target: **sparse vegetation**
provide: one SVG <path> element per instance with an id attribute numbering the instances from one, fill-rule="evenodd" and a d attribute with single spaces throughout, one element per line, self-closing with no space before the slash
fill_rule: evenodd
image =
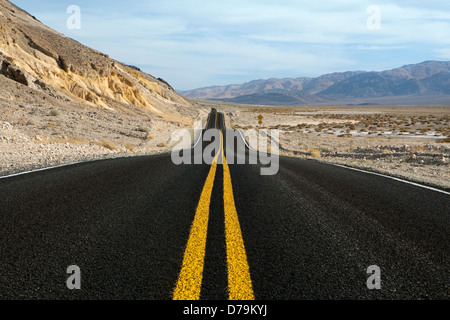
<path id="1" fill-rule="evenodd" d="M 66 141 L 66 143 L 74 144 L 79 145 L 88 145 L 90 144 L 89 140 L 82 138 L 73 137 L 69 137 Z"/>
<path id="2" fill-rule="evenodd" d="M 142 132 L 149 133 L 150 131 L 150 129 L 148 128 L 143 126 L 139 126 L 137 129 L 137 131 Z"/>
<path id="3" fill-rule="evenodd" d="M 59 110 L 53 108 L 49 113 L 49 116 L 56 117 L 56 116 L 60 116 L 60 114 Z"/>
<path id="4" fill-rule="evenodd" d="M 319 158 L 321 157 L 321 153 L 320 150 L 316 149 L 309 149 L 308 152 L 313 158 Z"/>
<path id="5" fill-rule="evenodd" d="M 280 129 L 280 142 L 283 148 L 280 153 L 288 156 L 317 158 L 321 161 L 337 163 L 405 178 L 421 183 L 425 182 L 432 185 L 450 187 L 450 180 L 448 166 L 450 162 L 450 136 L 449 107 L 437 107 L 429 108 L 436 114 L 424 114 L 424 108 L 418 107 L 373 106 L 367 107 L 266 107 L 237 107 L 232 105 L 228 108 L 222 104 L 217 110 L 223 109 L 226 114 L 232 111 L 234 127 L 257 129 L 257 116 L 261 113 L 264 117 L 264 124 L 270 129 Z"/>
<path id="6" fill-rule="evenodd" d="M 95 141 L 94 140 L 93 144 L 101 146 L 113 151 L 117 151 L 119 150 L 118 146 L 114 143 L 108 140 L 102 139 L 103 140 Z"/>
<path id="7" fill-rule="evenodd" d="M 436 142 L 441 143 L 450 143 L 450 137 L 448 137 L 446 138 L 440 139 Z"/>
<path id="8" fill-rule="evenodd" d="M 135 153 L 137 152 L 137 150 L 135 146 L 129 143 L 125 145 L 125 147 L 127 150 L 132 152 Z"/>

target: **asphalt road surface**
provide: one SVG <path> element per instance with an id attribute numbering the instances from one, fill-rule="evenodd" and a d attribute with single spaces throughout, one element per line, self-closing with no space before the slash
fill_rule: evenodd
<path id="1" fill-rule="evenodd" d="M 231 164 L 233 157 L 227 156 L 231 146 L 224 123 L 224 116 L 213 109 L 208 118 L 206 129 L 216 137 L 211 144 L 200 139 L 191 154 L 192 159 L 211 145 L 216 147 L 211 154 L 212 163 L 174 165 L 171 154 L 136 157 L 89 162 L 0 179 L 0 299 L 123 299 L 156 300 L 189 299 L 212 300 L 243 299 L 270 300 L 336 299 L 450 299 L 450 195 L 383 177 L 309 160 L 280 157 L 278 172 L 273 175 L 261 175 L 262 164 Z M 249 149 L 245 148 L 243 157 L 249 159 Z M 78 266 L 78 271 L 68 270 L 68 266 Z"/>

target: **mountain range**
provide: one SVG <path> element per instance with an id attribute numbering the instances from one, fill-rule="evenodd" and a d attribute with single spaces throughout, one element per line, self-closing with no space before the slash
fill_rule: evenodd
<path id="1" fill-rule="evenodd" d="M 450 61 L 426 61 L 421 63 L 408 65 L 390 70 L 378 72 L 356 71 L 331 73 L 314 78 L 308 77 L 256 80 L 241 84 L 207 87 L 181 92 L 186 97 L 193 98 L 217 100 L 239 103 L 265 105 L 307 105 L 340 104 L 372 104 L 384 103 L 407 104 L 443 104 L 450 105 Z"/>

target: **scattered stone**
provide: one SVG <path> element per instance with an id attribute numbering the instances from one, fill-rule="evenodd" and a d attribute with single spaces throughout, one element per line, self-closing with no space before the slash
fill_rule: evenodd
<path id="1" fill-rule="evenodd" d="M 13 127 L 10 123 L 2 121 L 0 121 L 0 126 L 2 130 L 12 130 L 13 128 Z"/>

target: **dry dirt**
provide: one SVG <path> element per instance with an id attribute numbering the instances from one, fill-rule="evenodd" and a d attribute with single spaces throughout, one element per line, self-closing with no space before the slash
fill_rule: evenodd
<path id="1" fill-rule="evenodd" d="M 171 139 L 171 135 L 174 130 L 182 128 L 192 129 L 195 118 L 205 119 L 209 110 L 204 108 L 198 108 L 179 110 L 184 115 L 177 120 L 169 120 L 141 108 L 130 106 L 125 110 L 107 110 L 84 104 L 56 99 L 32 89 L 24 90 L 23 85 L 0 76 L 0 176 L 34 169 L 95 159 L 140 155 L 158 153 L 170 151 L 174 143 Z"/>
<path id="2" fill-rule="evenodd" d="M 0 0 L 0 176 L 27 170 L 92 159 L 164 152 L 171 149 L 171 133 L 178 128 L 192 128 L 195 118 L 206 118 L 207 110 L 199 108 L 175 92 L 171 86 L 161 78 L 156 78 L 133 67 L 112 59 L 107 55 L 85 46 L 49 28 L 27 13 L 6 0 Z"/>
<path id="3" fill-rule="evenodd" d="M 247 106 L 215 102 L 214 107 L 226 114 L 228 127 L 239 129 L 250 129 L 279 130 L 280 150 L 281 155 L 314 159 L 319 161 L 335 163 L 384 174 L 443 189 L 450 190 L 450 107 L 351 106 L 347 107 L 283 107 Z M 199 105 L 206 106 L 212 103 L 196 100 Z M 258 124 L 258 115 L 263 115 L 262 125 Z"/>

